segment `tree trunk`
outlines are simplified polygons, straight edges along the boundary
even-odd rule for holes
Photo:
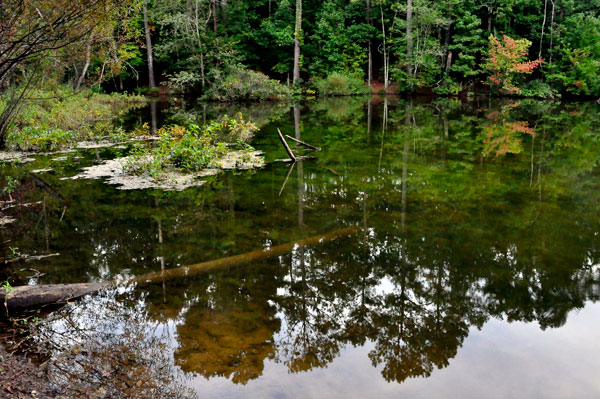
[[[487,28],[488,34],[491,34],[492,30],[492,23],[493,7],[489,6],[487,7],[488,15],[488,19]]]
[[[368,77],[368,82],[369,86],[371,86],[373,78],[372,57],[372,42],[370,37],[368,40],[368,69],[367,73]],[[370,13],[370,0],[366,0],[366,19],[369,26],[371,26],[372,23]]]
[[[549,49],[550,53],[549,60],[549,65],[553,64],[552,63],[553,57],[553,49],[554,29],[554,25],[556,0],[550,0],[552,4],[551,18],[550,29],[550,42]]]
[[[449,50],[449,47],[451,36],[452,23],[446,28],[445,33],[444,50],[444,54],[446,54],[443,65],[444,71],[447,74],[449,70],[450,65],[452,58],[452,52],[453,51]]]
[[[294,55],[293,78],[293,83],[294,85],[298,83],[300,78],[300,42],[302,34],[302,0],[296,0],[296,17],[295,21],[294,44]]]
[[[217,0],[212,0],[211,3],[212,7],[213,19],[213,30],[216,34],[218,29],[217,10]]]
[[[0,289],[0,301],[4,303],[5,311],[9,313],[29,308],[34,308],[49,305],[58,305],[67,303],[68,301],[96,291],[109,285],[108,281],[101,283],[69,284],[59,284],[39,285],[14,287],[6,294],[4,288]]]
[[[413,48],[412,25],[413,4],[412,0],[407,0],[406,28],[406,37],[407,47],[406,51],[407,57],[407,64],[406,68],[409,81],[409,85],[412,86],[412,58]]]
[[[82,70],[81,74],[79,76],[75,85],[75,89],[77,92],[80,88],[85,78],[88,69],[90,64],[91,46],[92,39],[92,35],[91,33],[87,43],[86,50],[86,56],[85,63]]]
[[[154,88],[156,87],[154,74],[152,46],[150,32],[148,17],[147,6],[147,0],[143,0],[143,19],[145,35],[147,51],[147,56],[149,79],[149,87]]]
[[[387,90],[389,83],[389,60],[386,47],[386,38],[385,23],[383,10],[381,2],[380,4],[380,11],[382,31],[383,42],[382,43],[384,71],[384,88]]]
[[[541,59],[542,56],[543,42],[544,31],[547,18],[547,4],[548,0],[544,0],[544,7],[543,20],[541,30],[538,59]]]
[[[338,239],[356,234],[360,230],[360,226],[351,226],[327,233],[302,239],[294,242],[285,243],[268,248],[187,266],[161,270],[134,277],[129,283],[145,284],[150,283],[159,283],[171,278],[189,277],[209,272],[215,270],[221,270],[244,265],[250,265],[267,259],[281,256],[286,254],[298,247],[304,247],[321,245]],[[8,311],[20,310],[48,305],[64,304],[68,301],[94,292],[111,285],[118,284],[115,280],[106,282],[75,284],[55,284],[13,287],[6,296],[4,288],[0,289],[0,300]]]

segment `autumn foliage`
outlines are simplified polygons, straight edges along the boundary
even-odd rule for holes
[[[486,158],[492,155],[496,158],[503,156],[509,153],[516,154],[522,152],[522,138],[523,134],[534,136],[536,135],[535,130],[531,127],[527,121],[514,121],[510,120],[510,111],[521,103],[508,104],[499,110],[492,111],[487,117],[491,124],[483,130],[483,154]]]
[[[501,40],[492,35],[489,38],[489,57],[486,64],[486,68],[492,73],[489,79],[489,84],[502,92],[509,94],[520,94],[521,90],[515,85],[515,80],[518,75],[531,74],[535,68],[541,64],[544,60],[540,59],[532,61],[527,61],[528,50],[531,44],[530,40],[524,39],[516,40],[504,34]]]

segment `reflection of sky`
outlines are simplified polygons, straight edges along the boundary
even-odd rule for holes
[[[562,328],[542,331],[536,323],[507,322],[493,319],[485,324],[481,331],[473,328],[456,356],[444,370],[434,370],[430,378],[410,379],[401,384],[387,382],[381,377],[380,370],[372,367],[367,355],[372,348],[372,344],[356,348],[349,346],[326,368],[290,375],[286,366],[272,361],[266,361],[263,375],[256,380],[249,381],[247,385],[236,385],[224,378],[214,378],[209,381],[199,377],[188,383],[204,398],[427,398],[600,398],[600,380],[597,375],[600,365],[600,344],[597,327],[600,319],[600,303],[588,303],[582,311],[570,313],[567,323]]]

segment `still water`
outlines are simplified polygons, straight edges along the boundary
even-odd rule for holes
[[[31,255],[58,254],[33,263],[13,263],[0,278],[10,275],[14,285],[122,280],[143,274],[275,248],[273,256],[152,283],[115,287],[43,318],[33,337],[49,347],[55,381],[109,392],[131,388],[105,378],[119,373],[148,387],[149,396],[184,396],[195,392],[201,398],[361,398],[600,397],[600,340],[600,167],[600,108],[599,104],[477,99],[471,101],[342,98],[301,103],[230,106],[173,101],[130,114],[122,122],[126,127],[148,121],[153,127],[190,119],[200,123],[223,114],[241,112],[261,127],[251,144],[266,154],[267,166],[257,171],[229,172],[209,177],[206,185],[181,192],[121,191],[98,180],[64,180],[81,168],[127,153],[127,149],[101,149],[38,157],[33,163],[1,169],[22,181],[15,197],[38,204],[10,212],[18,221],[0,231],[6,256],[14,248]],[[286,156],[275,129],[322,148],[294,165],[275,161]],[[27,171],[53,168],[33,174]]]

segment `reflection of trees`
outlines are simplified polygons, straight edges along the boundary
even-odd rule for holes
[[[153,398],[190,398],[196,396],[184,387],[183,378],[173,363],[169,350],[174,340],[168,323],[156,323],[149,318],[145,305],[145,295],[136,298],[131,291],[122,294],[119,289],[110,289],[83,301],[76,306],[66,307],[57,311],[35,326],[31,333],[32,345],[37,343],[37,350],[49,357],[47,372],[50,384],[55,391],[66,397],[83,397],[93,393],[103,397]]]
[[[185,321],[177,327],[179,346],[175,353],[176,362],[185,372],[195,372],[207,378],[218,376],[229,378],[234,382],[243,384],[262,375],[265,360],[273,357],[275,352],[273,334],[280,328],[280,322],[275,316],[275,310],[267,301],[272,294],[273,282],[270,277],[256,278],[251,273],[243,274],[227,273],[206,278],[202,285],[196,288],[198,293],[185,310]]]
[[[446,100],[432,104],[404,103],[364,104],[365,112],[379,118],[344,117],[344,123],[335,122],[338,114],[325,118],[327,103],[314,121],[310,113],[302,115],[303,139],[324,146],[318,160],[297,164],[285,189],[277,195],[288,168],[273,166],[252,178],[230,174],[204,189],[161,198],[159,209],[152,197],[116,197],[89,184],[85,189],[100,200],[88,206],[86,218],[69,218],[84,212],[81,208],[70,208],[59,236],[69,238],[66,247],[78,245],[74,252],[86,263],[96,247],[107,250],[103,261],[114,265],[125,258],[132,269],[171,267],[241,253],[358,223],[365,228],[359,235],[309,249],[297,246],[291,253],[263,264],[218,273],[150,289],[144,305],[154,320],[177,323],[178,344],[174,360],[182,369],[208,378],[220,376],[241,384],[262,375],[265,359],[275,359],[294,373],[328,365],[348,345],[374,344],[369,356],[389,382],[427,375],[449,364],[473,327],[480,328],[490,317],[538,323],[542,328],[563,326],[570,311],[598,299],[600,252],[600,203],[597,166],[600,160],[600,139],[590,133],[600,122],[547,104],[536,109],[529,104],[502,108],[502,122],[537,124],[535,139],[526,132],[510,131],[519,140],[519,150],[485,159],[486,145],[481,120],[495,110]],[[64,183],[65,197],[72,197],[76,188]],[[299,112],[294,112],[295,119],[287,128],[300,127]],[[119,215],[106,222],[111,209]],[[346,100],[337,110],[349,109]],[[364,125],[371,135],[367,141]]]

